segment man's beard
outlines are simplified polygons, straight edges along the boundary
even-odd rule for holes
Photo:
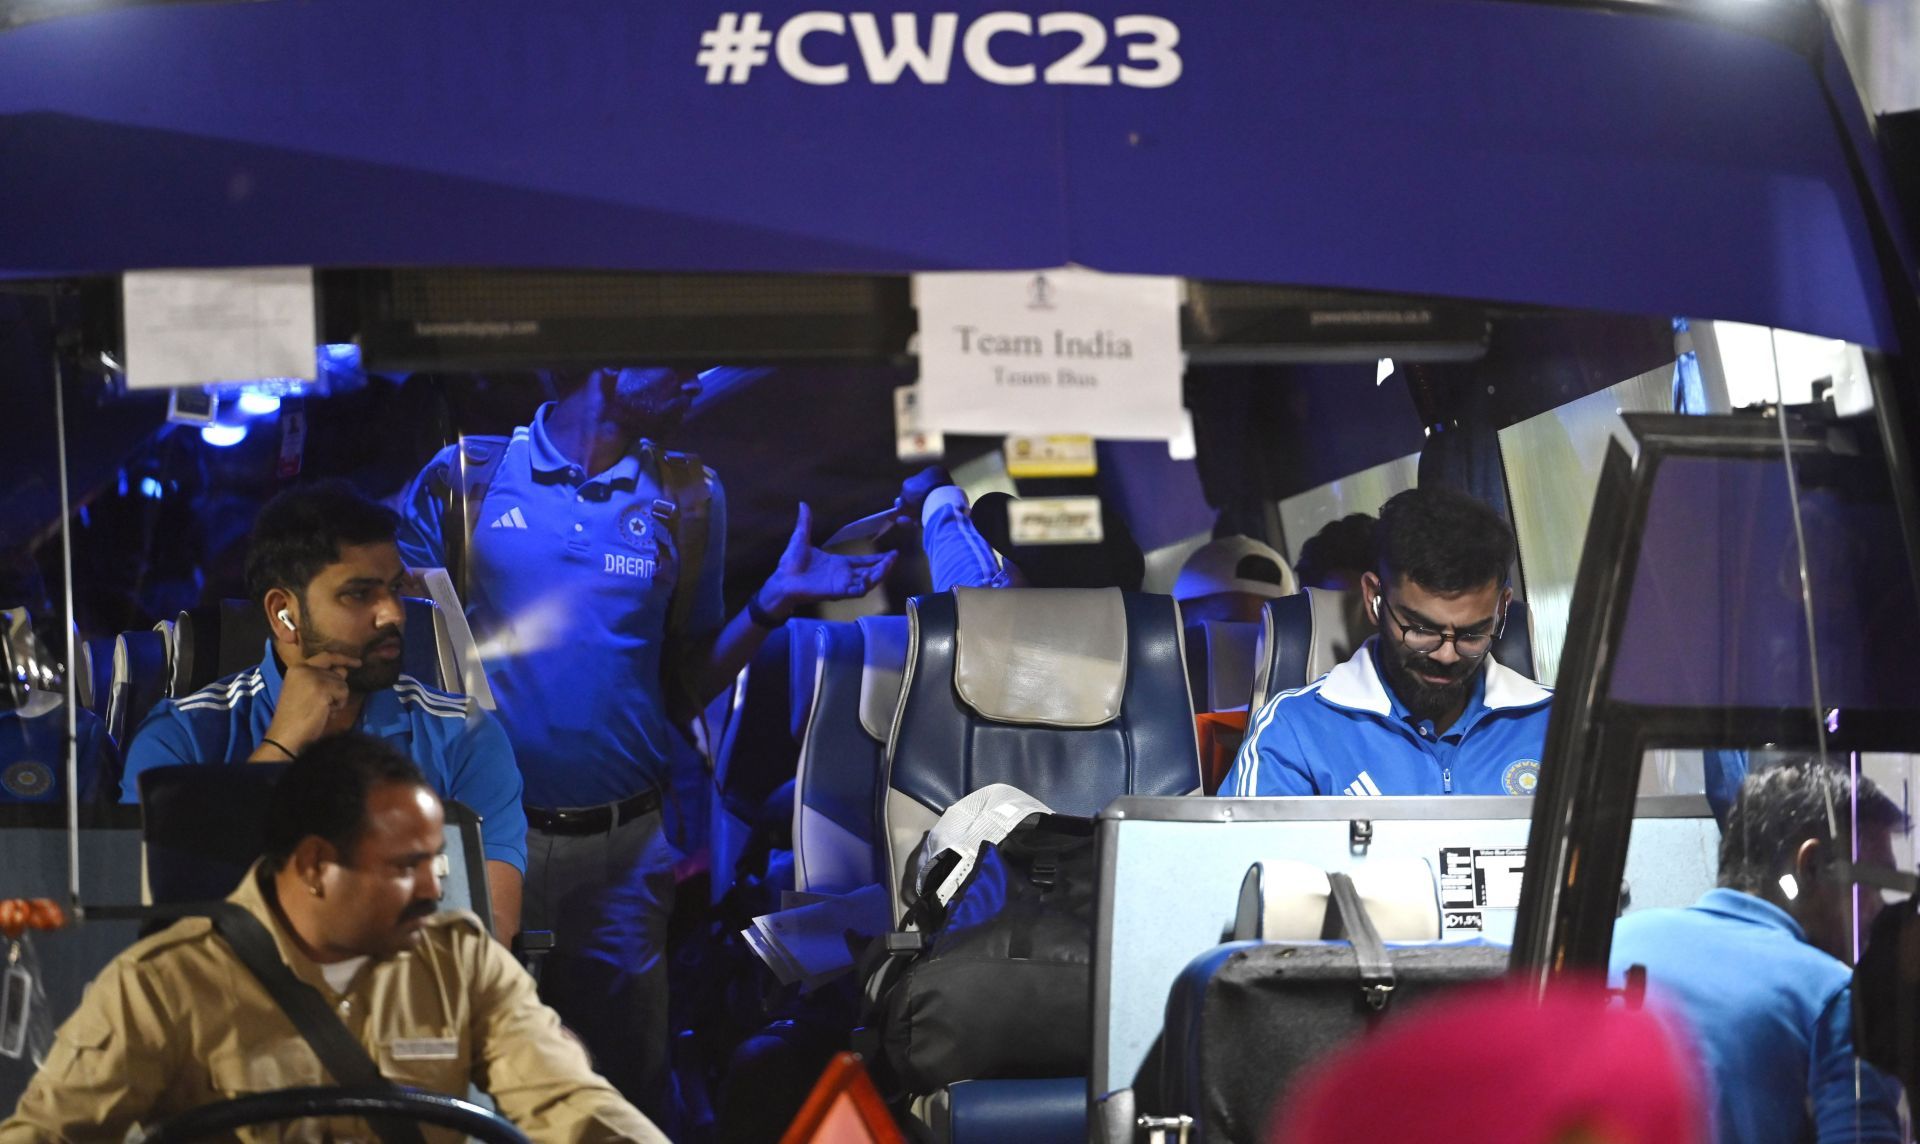
[[[1418,720],[1437,721],[1464,706],[1464,698],[1484,660],[1460,661],[1444,666],[1395,648],[1382,648],[1381,662],[1389,685],[1411,715]],[[1446,674],[1451,677],[1446,684],[1432,684],[1419,677],[1413,665],[1417,661],[1424,672],[1436,675]]]
[[[682,396],[681,383],[677,377],[670,381],[640,376],[623,371],[617,379],[614,389],[614,410],[621,426],[631,432],[651,438],[665,438],[674,435],[684,422],[690,410],[690,401]]]
[[[300,637],[303,655],[309,658],[327,652],[347,655],[361,660],[360,666],[348,669],[344,679],[351,693],[364,694],[394,687],[401,673],[402,661],[399,657],[390,660],[374,658],[371,653],[375,648],[402,640],[401,631],[396,625],[381,629],[365,646],[356,648],[341,641],[329,641],[303,630]]]

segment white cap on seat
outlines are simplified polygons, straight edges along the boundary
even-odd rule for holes
[[[1292,568],[1279,552],[1262,542],[1246,536],[1230,536],[1210,541],[1190,555],[1179,572],[1172,593],[1175,599],[1181,601],[1232,591],[1270,598],[1294,594],[1298,589],[1297,578]],[[1240,576],[1242,561],[1255,557],[1270,562],[1279,570],[1279,582]]]

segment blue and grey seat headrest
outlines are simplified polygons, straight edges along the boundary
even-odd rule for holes
[[[983,718],[998,722],[1086,729],[1111,722],[1119,716],[1126,684],[1128,635],[1123,592],[1118,589],[960,589],[955,589],[956,631],[954,687],[961,701]]]
[[[883,744],[888,742],[903,683],[909,630],[906,618],[899,616],[868,616],[857,621],[862,637],[863,661],[859,692],[859,717],[863,730],[876,741]]]

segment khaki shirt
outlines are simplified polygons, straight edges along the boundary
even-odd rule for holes
[[[0,1126],[0,1144],[121,1141],[132,1126],[149,1127],[201,1105],[274,1089],[334,1083],[291,1021],[205,918],[191,918],[138,943],[117,957],[88,989],[11,1118]],[[442,912],[429,919],[411,951],[363,964],[343,995],[330,989],[317,964],[301,954],[264,898],[256,867],[230,898],[265,923],[293,974],[322,993],[386,1076],[397,1084],[465,1098],[472,1083],[493,1097],[502,1113],[535,1141],[637,1141],[666,1144],[666,1138],[594,1071],[585,1052],[538,999],[532,979],[470,912]],[[376,1139],[363,1120],[306,1120],[243,1129],[234,1139],[245,1141],[371,1141]],[[460,1140],[460,1134],[422,1124],[429,1142]]]

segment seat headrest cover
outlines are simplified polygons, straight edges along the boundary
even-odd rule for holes
[[[863,640],[863,668],[860,681],[859,716],[863,729],[876,741],[883,744],[888,741],[903,682],[909,630],[905,617],[862,617],[857,621]]]
[[[984,718],[1001,722],[1075,728],[1101,726],[1120,714],[1126,677],[1127,628],[1123,593],[1118,589],[981,589],[955,588],[957,627],[953,686],[963,702]]]
[[[1438,940],[1442,933],[1437,881],[1432,867],[1425,858],[1377,858],[1356,865],[1348,872],[1382,940],[1420,942]]]

